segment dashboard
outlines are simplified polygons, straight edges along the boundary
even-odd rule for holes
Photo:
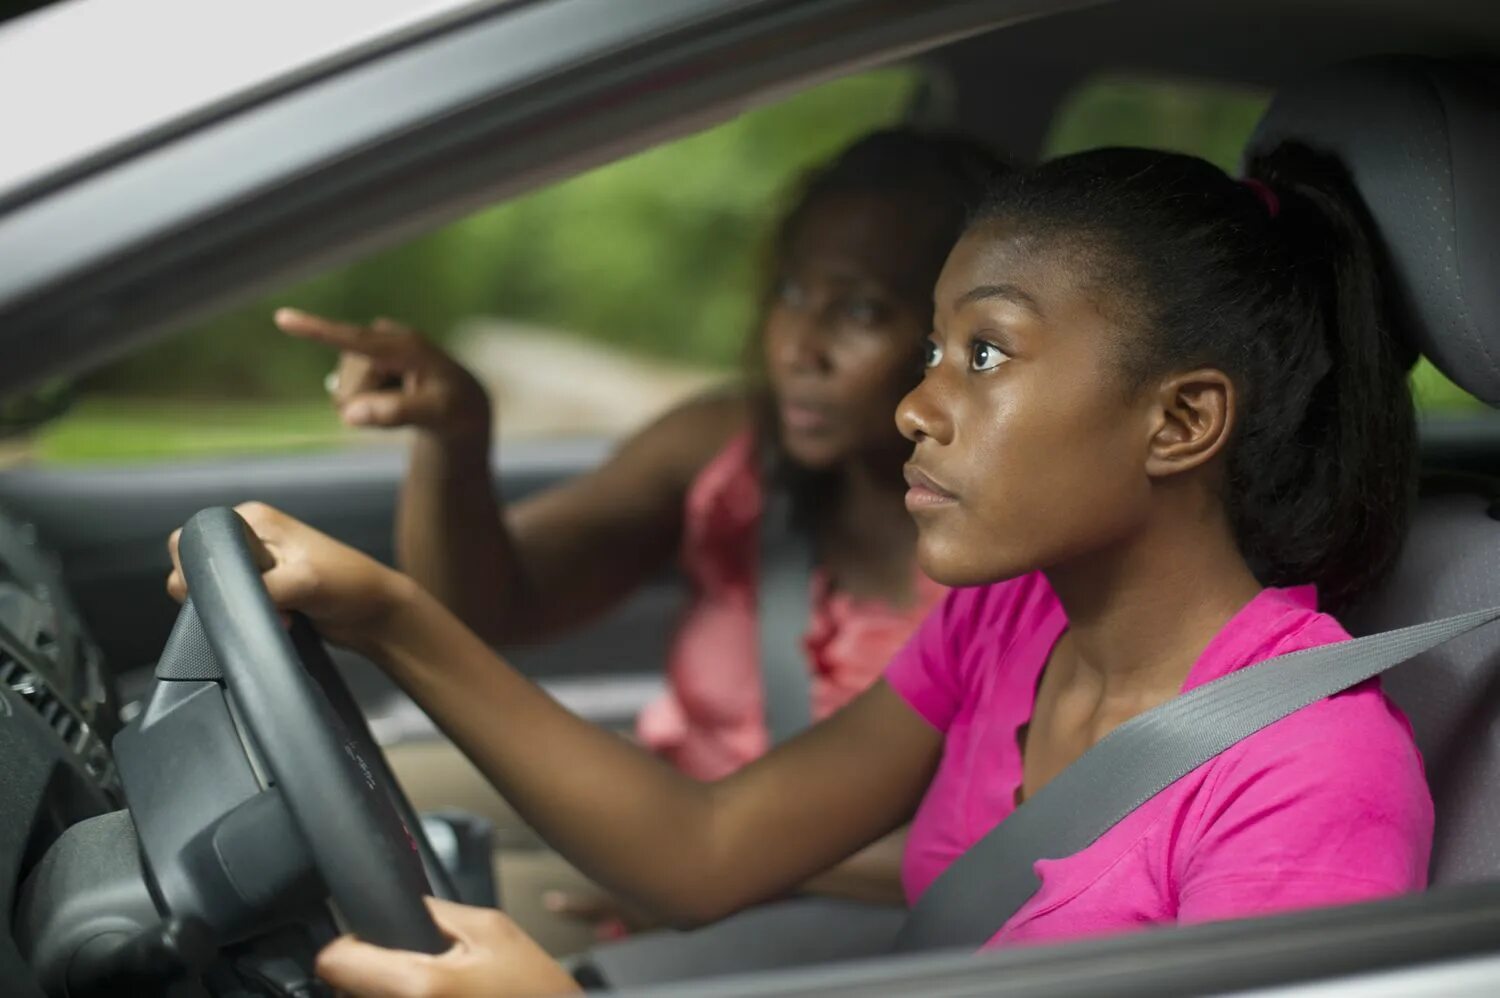
[[[108,745],[118,721],[99,653],[61,581],[58,563],[30,525],[0,509],[0,902],[5,931],[0,939],[0,979],[7,995],[41,994],[15,943],[12,923],[22,882],[68,827],[121,807],[118,779]]]
[[[222,672],[197,614],[185,609],[157,661],[150,690],[137,705],[137,721],[126,727],[100,653],[62,581],[61,563],[29,523],[0,509],[0,920],[0,991],[6,998],[161,993],[168,984],[185,994],[306,995],[325,993],[310,974],[316,949],[338,933],[328,889],[307,838],[237,709],[231,676]],[[406,806],[390,813],[386,840],[412,843],[422,857],[407,857],[413,900],[426,891],[437,861],[411,833],[420,821],[398,792],[358,709],[310,624],[292,628],[294,651],[345,734],[343,749],[359,765],[372,794]]]
[[[119,723],[100,655],[66,589],[56,557],[44,545],[33,527],[0,509],[0,685],[12,695],[7,702],[35,713],[101,790],[111,794],[119,790],[107,742]]]

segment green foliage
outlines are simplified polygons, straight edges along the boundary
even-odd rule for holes
[[[1184,152],[1202,157],[1228,171],[1236,171],[1240,152],[1268,101],[1269,94],[1213,84],[1114,77],[1102,77],[1077,90],[1059,109],[1044,148],[1049,157],[1103,146],[1140,146]]]
[[[225,454],[286,453],[302,450],[323,449],[347,441],[350,436],[325,400],[299,402],[139,400],[104,398],[85,399],[34,441],[33,457],[51,463],[131,462],[214,456]]]
[[[1484,403],[1452,382],[1427,360],[1423,357],[1412,372],[1411,382],[1418,411],[1429,413],[1455,414],[1487,412],[1488,408]]]
[[[802,173],[866,131],[900,120],[915,84],[914,70],[888,69],[835,81],[692,136],[616,162],[487,210],[394,249],[248,304],[214,321],[191,328],[90,378],[91,391],[154,397],[300,398],[313,396],[328,365],[327,350],[279,337],[268,317],[282,303],[359,322],[381,315],[402,319],[442,339],[463,317],[496,315],[580,332],[632,350],[687,362],[723,366],[735,364],[753,318],[761,246],[788,190]]]
[[[360,322],[382,315],[403,319],[442,339],[466,316],[491,315],[571,330],[644,354],[728,368],[736,363],[753,318],[763,243],[798,176],[868,130],[900,119],[917,82],[915,70],[889,69],[838,80],[692,136],[588,172],[487,210],[421,238],[245,305],[115,364],[78,386],[85,401],[49,427],[36,444],[41,455],[53,460],[143,459],[175,455],[323,446],[341,437],[321,395],[321,380],[331,361],[325,348],[280,336],[268,318],[281,303]],[[1267,95],[1214,85],[1110,77],[1085,85],[1060,107],[1044,152],[1054,155],[1101,145],[1143,145],[1192,152],[1232,171]],[[1424,361],[1412,375],[1423,411],[1467,411],[1483,407]],[[41,399],[8,413],[18,425],[34,418]]]

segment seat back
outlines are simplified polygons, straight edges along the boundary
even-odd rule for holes
[[[1288,138],[1340,155],[1358,185],[1387,249],[1404,322],[1416,346],[1452,380],[1491,405],[1500,404],[1500,149],[1500,86],[1492,69],[1409,57],[1388,57],[1337,66],[1280,91],[1248,147],[1255,152]],[[1431,871],[1434,884],[1500,878],[1500,627],[1489,626],[1406,663],[1386,676],[1384,687],[1410,717],[1422,752],[1438,815]],[[1422,497],[1402,556],[1384,585],[1344,618],[1356,636],[1500,604],[1500,493],[1487,482],[1471,480]]]
[[[1423,758],[1436,809],[1436,831],[1430,871],[1434,884],[1500,879],[1500,628],[1492,625],[1452,641],[1392,670],[1383,680],[1384,688],[1401,706],[1412,723]],[[1500,505],[1484,494],[1466,490],[1423,499],[1399,563],[1385,585],[1344,620],[1352,634],[1366,634],[1444,617],[1484,606],[1500,606]]]

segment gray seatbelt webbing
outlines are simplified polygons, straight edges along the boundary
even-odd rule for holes
[[[810,538],[792,524],[792,499],[785,489],[768,487],[759,533],[758,636],[766,720],[772,743],[778,745],[809,727],[812,722],[812,684],[803,639],[808,625],[813,554]]]
[[[1491,608],[1276,657],[1237,671],[1181,695],[1126,722],[1091,748],[956,860],[920,898],[894,944],[897,952],[953,947],[978,947],[991,938],[1040,887],[1033,868],[1037,860],[1067,857],[1087,847],[1134,810],[1185,775],[1248,736],[1307,705],[1351,687],[1451,639],[1500,618],[1500,608]]]

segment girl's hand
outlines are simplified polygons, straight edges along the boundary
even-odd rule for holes
[[[581,989],[567,971],[501,912],[430,898],[426,900],[436,925],[455,942],[449,950],[437,956],[380,948],[345,935],[321,951],[315,967],[319,976],[341,992],[360,998],[439,998],[443,996],[502,998],[580,993]]]
[[[337,322],[294,309],[282,308],[273,315],[278,328],[290,335],[323,343],[340,350],[338,365],[328,381],[329,392],[346,425],[382,427],[414,426],[448,440],[488,440],[491,412],[487,393],[471,373],[416,331],[388,319],[378,319],[366,326]]]
[[[246,521],[251,533],[250,542],[272,601],[279,610],[300,612],[308,616],[324,639],[367,652],[375,648],[414,584],[404,576],[295,519],[263,503],[251,502],[236,506],[236,512]],[[181,602],[188,595],[179,557],[180,528],[168,540],[174,568],[166,583],[169,593]]]

